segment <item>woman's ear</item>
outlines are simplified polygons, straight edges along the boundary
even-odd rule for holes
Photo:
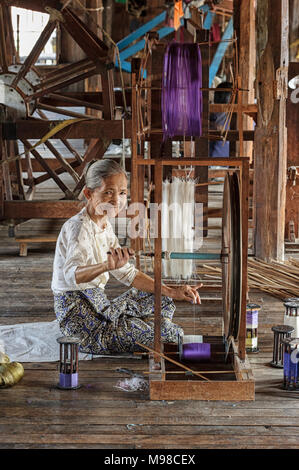
[[[85,187],[84,186],[83,193],[87,200],[89,200],[91,197],[91,190],[89,188]]]

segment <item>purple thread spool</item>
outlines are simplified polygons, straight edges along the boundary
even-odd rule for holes
[[[68,390],[73,389],[77,389],[81,387],[78,383],[78,352],[80,340],[76,337],[70,336],[65,336],[57,339],[57,341],[60,345],[60,357],[59,372],[60,370],[59,379],[59,384],[56,385],[60,389]]]
[[[295,330],[293,327],[286,325],[278,325],[271,328],[274,333],[273,356],[272,362],[270,362],[270,366],[277,368],[284,368],[284,345],[282,342],[283,339],[291,337],[291,333]]]
[[[178,342],[179,356],[181,361],[202,362],[211,360],[211,343],[202,343],[202,336],[198,335],[199,341],[195,342],[196,335],[188,339],[194,340],[183,344],[183,338],[178,334]]]
[[[284,372],[283,387],[285,390],[294,391],[299,390],[299,377],[298,373],[299,369],[298,365],[299,357],[299,338],[286,338],[282,340],[284,348]]]
[[[260,305],[252,303],[248,303],[246,307],[246,352],[259,352],[258,343],[258,314],[261,307]]]
[[[192,362],[200,362],[209,361],[211,358],[211,344],[207,343],[190,343],[186,344],[182,344],[182,360]]]
[[[161,106],[162,108],[162,124],[164,139],[171,138],[176,135],[197,136],[201,136],[202,132],[202,109],[203,105],[202,90],[202,60],[199,46],[194,43],[179,43],[173,40],[167,47],[164,57],[163,66]]]

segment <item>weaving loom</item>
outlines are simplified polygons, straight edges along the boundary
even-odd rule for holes
[[[238,401],[254,399],[254,380],[246,354],[245,342],[246,334],[247,255],[249,159],[243,158],[217,158],[217,165],[228,168],[224,186],[222,224],[222,246],[219,252],[205,252],[204,247],[194,247],[192,214],[180,219],[169,212],[158,211],[158,233],[155,239],[154,251],[145,252],[145,242],[141,238],[132,240],[138,267],[138,255],[154,256],[155,296],[155,331],[154,348],[139,344],[149,355],[149,382],[150,400],[173,400],[177,399]],[[201,40],[200,52],[197,44],[181,44],[171,43],[165,54],[165,44],[160,44],[153,32],[146,44],[147,49],[153,42],[156,46],[145,55],[151,63],[132,60],[132,115],[136,117],[131,129],[136,138],[136,144],[132,148],[132,180],[131,194],[132,202],[142,201],[144,188],[145,170],[151,179],[150,184],[154,189],[154,203],[159,204],[176,201],[182,206],[184,202],[203,202],[203,222],[207,225],[207,199],[203,199],[208,189],[208,165],[215,165],[215,158],[208,159],[208,138],[205,118],[209,113],[208,63],[206,59],[210,40]],[[223,335],[215,336],[212,331],[205,336],[194,330],[193,335],[185,335],[175,343],[161,343],[161,290],[162,278],[193,279],[195,261],[204,259],[222,262],[222,273]],[[175,141],[193,140],[195,151],[191,158],[172,158],[170,137]],[[165,232],[173,233],[178,225],[186,225],[187,236],[180,240],[165,239]],[[187,91],[193,85],[197,87],[195,103],[186,107]],[[187,60],[186,49],[198,54],[194,65],[194,60]],[[150,140],[150,150],[146,159],[143,153],[145,140]],[[146,80],[140,78],[145,67],[155,75],[148,74]],[[185,78],[192,75],[185,67],[192,67],[193,81]],[[199,136],[206,144],[199,150]],[[161,113],[157,113],[157,102],[160,97]],[[180,60],[185,64],[181,71],[177,65]],[[197,69],[202,58],[202,73]],[[203,226],[203,237],[208,233]],[[175,47],[175,55],[169,53]],[[182,173],[184,177],[174,178]],[[151,104],[156,99],[155,107]],[[181,92],[184,98],[181,102]]]

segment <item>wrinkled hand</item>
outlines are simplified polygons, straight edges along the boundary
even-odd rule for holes
[[[128,261],[130,257],[134,256],[134,250],[130,248],[124,247],[122,248],[115,248],[117,249],[110,248],[108,253],[107,251],[107,269],[108,271],[120,268],[125,265]]]
[[[194,304],[201,304],[201,300],[199,295],[197,291],[197,289],[201,288],[203,285],[201,282],[200,284],[193,286],[188,285],[184,285],[178,286],[173,288],[173,293],[172,298],[176,300],[182,301],[186,301],[190,302]]]

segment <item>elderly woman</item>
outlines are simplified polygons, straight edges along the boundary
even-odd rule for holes
[[[154,282],[152,278],[135,268],[129,261],[130,256],[135,255],[131,248],[121,247],[107,217],[115,217],[125,207],[127,200],[127,176],[122,167],[112,160],[105,159],[94,162],[88,166],[85,175],[86,186],[83,191],[88,204],[77,214],[64,223],[57,241],[53,268],[52,289],[54,296],[54,308],[62,333],[66,335],[74,335],[80,338],[80,351],[96,354],[107,354],[117,352],[131,352],[138,349],[135,341],[151,346],[154,338],[154,325],[153,321],[154,309]],[[178,333],[183,331],[171,321],[176,307],[171,299],[188,301],[194,303],[201,303],[197,290],[201,285],[193,287],[187,285],[174,287],[162,285],[162,322],[161,333],[163,342],[176,342]],[[105,286],[109,278],[109,272],[122,283],[133,288],[110,301],[104,292]]]

